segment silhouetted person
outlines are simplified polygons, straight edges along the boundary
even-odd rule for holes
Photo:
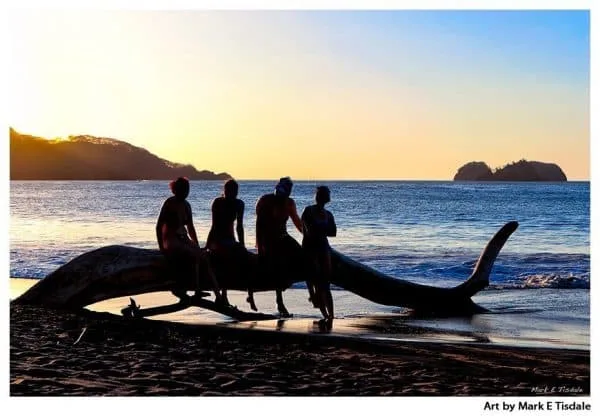
[[[287,232],[287,221],[290,217],[297,229],[302,233],[302,223],[298,215],[295,202],[290,196],[293,184],[289,177],[284,177],[279,180],[274,193],[263,195],[258,201],[256,207],[256,240],[259,256],[264,256],[273,271],[281,278],[281,274],[286,272],[286,265],[297,268],[302,267],[302,253],[301,246]],[[282,316],[290,316],[283,302],[282,291],[287,287],[282,278],[280,287],[276,289],[276,299],[278,310]],[[248,301],[254,311],[256,309],[252,292],[249,291]]]
[[[171,259],[184,259],[193,262],[195,267],[196,289],[195,296],[201,297],[200,284],[200,266],[205,265],[212,283],[216,301],[221,303],[221,297],[218,285],[208,258],[208,253],[199,247],[195,228],[193,224],[191,206],[186,199],[189,194],[190,186],[187,178],[180,177],[170,183],[170,188],[173,194],[163,204],[156,225],[156,234],[160,251]],[[178,292],[174,292],[178,296],[182,295]]]
[[[334,217],[324,206],[330,201],[330,192],[327,186],[318,186],[315,197],[316,204],[306,207],[302,214],[303,234],[302,248],[314,274],[312,279],[307,282],[313,303],[319,307],[325,319],[333,319],[334,315],[332,295],[330,288],[330,279],[332,270],[331,261],[331,251],[327,236],[336,237],[337,230]],[[310,289],[310,285],[314,285],[313,294]]]
[[[235,272],[240,276],[246,267],[248,254],[245,247],[243,222],[244,208],[244,202],[237,198],[239,186],[235,180],[231,179],[224,183],[224,191],[222,196],[215,199],[212,204],[211,208],[212,214],[212,225],[207,238],[206,247],[216,255],[223,263],[227,265],[230,273]],[[223,288],[221,293],[225,304],[229,304],[227,297],[227,290]],[[234,223],[235,221],[238,240],[236,241],[234,233]],[[229,267],[237,264],[237,268]]]

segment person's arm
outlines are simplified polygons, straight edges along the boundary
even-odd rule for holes
[[[259,199],[256,205],[256,210],[255,208],[256,214],[256,247],[259,251],[259,253],[263,253],[263,244],[262,240],[263,236],[263,228],[261,211],[262,207],[262,199]]]
[[[312,226],[311,220],[312,218],[309,212],[309,207],[306,207],[303,212],[301,218],[302,223],[303,227],[303,235],[307,235],[310,234]]]
[[[331,213],[332,212],[327,211],[328,218],[329,216],[328,223],[327,236],[335,237],[337,233],[337,229],[334,217]]]
[[[290,217],[292,220],[295,226],[300,233],[303,233],[303,229],[302,222],[297,212],[297,210],[296,205],[294,200],[290,198],[288,204]]]
[[[167,202],[165,202],[162,206],[157,220],[156,227],[156,235],[159,248],[160,251],[163,251],[164,247],[163,246],[163,224],[165,223],[165,219],[167,210]]]
[[[198,244],[197,234],[193,223],[191,207],[189,203],[186,200],[186,210],[188,222],[186,225],[187,225],[188,233],[192,241],[198,245],[199,243]]]
[[[217,208],[217,199],[216,200],[215,198],[211,204],[211,227],[208,234],[206,239],[205,248],[209,247],[212,243],[213,238],[213,229],[215,222],[215,212]]]
[[[243,224],[244,206],[244,202],[240,200],[239,201],[238,208],[236,214],[236,229],[239,243],[243,246],[245,246],[245,240]]]

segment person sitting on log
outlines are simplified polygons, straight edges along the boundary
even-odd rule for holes
[[[297,229],[302,233],[302,223],[297,212],[295,201],[290,196],[294,184],[288,176],[279,180],[274,193],[266,194],[260,197],[256,206],[256,242],[259,256],[263,256],[269,265],[271,272],[275,272],[279,280],[279,286],[276,290],[276,302],[279,313],[286,318],[290,315],[283,302],[282,292],[287,286],[281,277],[285,270],[303,268],[302,249],[298,242],[287,233],[287,221],[290,217]],[[251,289],[247,300],[253,310],[257,310]]]
[[[243,222],[244,208],[244,202],[237,198],[239,187],[238,183],[234,179],[230,179],[224,183],[223,195],[215,199],[211,205],[212,217],[212,225],[207,238],[206,247],[210,252],[214,253],[217,259],[226,266],[228,273],[240,276],[247,270],[246,266],[248,257],[248,253],[245,247]],[[221,291],[223,302],[228,306],[227,289]],[[235,229],[237,233],[238,241],[236,241],[234,233],[234,221],[236,225]]]
[[[330,278],[332,270],[331,259],[331,251],[327,236],[335,237],[337,233],[337,229],[334,217],[324,206],[330,201],[330,189],[325,186],[319,186],[316,190],[315,200],[316,204],[306,207],[302,214],[303,234],[302,248],[314,274],[314,278],[307,282],[312,301],[318,306],[325,319],[330,320],[334,318],[333,301],[330,286]],[[311,285],[315,286],[311,293]]]
[[[186,199],[189,195],[190,187],[188,179],[180,176],[169,185],[173,195],[163,203],[156,225],[156,235],[160,251],[167,257],[168,261],[177,261],[181,259],[193,262],[195,268],[196,290],[195,297],[202,297],[203,293],[200,289],[200,273],[201,267],[205,269],[209,275],[217,303],[223,303],[216,278],[212,269],[207,252],[199,246],[196,231],[193,223],[191,206]],[[185,296],[185,292],[173,291],[175,295],[179,297]]]

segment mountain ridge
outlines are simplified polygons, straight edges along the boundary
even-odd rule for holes
[[[192,180],[228,180],[232,176],[225,172],[217,173],[207,170],[197,170],[193,165],[174,162],[161,158],[145,149],[117,139],[87,135],[70,136],[66,139],[48,139],[20,133],[10,127],[10,180],[164,180],[185,176]]]

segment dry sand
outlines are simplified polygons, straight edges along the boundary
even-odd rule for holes
[[[246,330],[215,325],[202,326],[146,320],[128,320],[106,313],[83,311],[76,313],[10,305],[10,394],[14,396],[27,395],[270,395],[411,395],[490,395],[506,396],[569,395],[588,396],[590,392],[590,351],[550,349],[536,349],[442,343],[410,342],[380,342],[342,337]]]

